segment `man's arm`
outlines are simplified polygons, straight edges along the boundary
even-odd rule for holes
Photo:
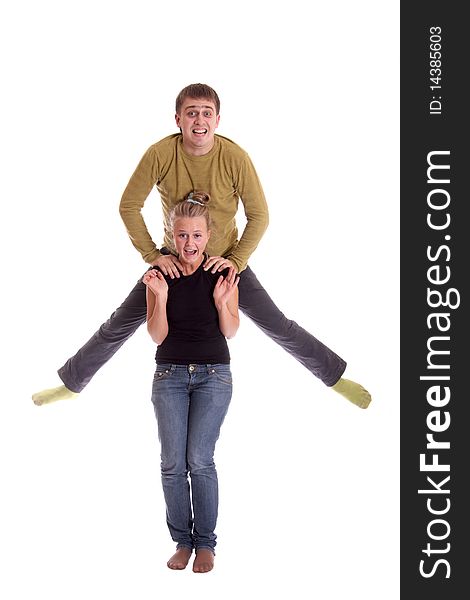
[[[141,254],[145,262],[153,264],[161,255],[151,237],[149,233],[141,213],[143,207],[146,200],[158,178],[158,167],[156,158],[155,147],[151,146],[145,153],[130,179],[121,199],[119,211],[127,230],[127,232],[134,246]]]
[[[244,160],[241,165],[235,184],[235,188],[243,204],[247,222],[238,244],[233,252],[227,257],[237,268],[240,273],[246,266],[251,255],[257,247],[268,226],[269,220],[268,207],[262,187],[255,169],[248,155],[246,155]]]

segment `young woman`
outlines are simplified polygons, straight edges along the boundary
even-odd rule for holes
[[[153,383],[152,395],[161,446],[161,474],[166,507],[167,522],[172,539],[177,543],[176,553],[166,563],[170,569],[185,569],[194,549],[196,554],[193,566],[193,572],[207,572],[213,568],[216,539],[215,530],[218,507],[218,491],[217,474],[213,458],[216,442],[231,399],[232,389],[229,352],[226,339],[234,336],[239,326],[238,303],[238,277],[234,268],[227,269],[221,274],[204,270],[203,266],[207,258],[205,250],[210,234],[209,212],[207,206],[209,195],[203,192],[193,192],[171,210],[168,223],[173,235],[174,251],[182,268],[181,276],[176,278],[167,277],[156,267],[148,271],[142,279],[147,288],[147,327],[152,338],[158,345],[156,356],[157,367]]]

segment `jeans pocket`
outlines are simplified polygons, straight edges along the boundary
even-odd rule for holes
[[[168,379],[172,374],[173,372],[172,365],[168,364],[157,364],[157,365],[154,377],[154,382],[161,381]]]
[[[232,376],[230,366],[225,364],[214,364],[209,367],[208,372],[220,382],[231,387],[232,385]]]

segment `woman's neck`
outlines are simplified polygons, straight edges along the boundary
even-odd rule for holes
[[[201,265],[205,259],[205,255],[201,256],[197,263],[188,263],[182,262],[183,270],[183,274],[186,276],[193,274]]]

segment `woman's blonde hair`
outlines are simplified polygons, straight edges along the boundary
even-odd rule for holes
[[[181,201],[176,204],[171,210],[169,214],[169,225],[173,231],[174,223],[178,218],[187,217],[193,218],[196,217],[203,217],[205,218],[208,230],[210,229],[210,219],[209,212],[207,205],[210,200],[210,195],[206,192],[194,190],[196,191],[191,192]]]

